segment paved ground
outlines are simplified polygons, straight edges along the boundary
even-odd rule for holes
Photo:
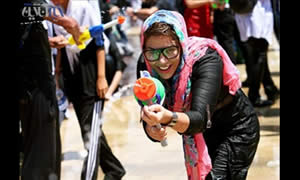
[[[123,180],[186,180],[186,175],[183,156],[181,136],[173,131],[169,131],[168,136],[168,147],[161,147],[160,144],[155,144],[148,140],[144,133],[141,125],[139,122],[139,107],[132,95],[131,91],[127,91],[120,99],[114,102],[107,102],[105,108],[103,129],[113,151],[123,164],[127,172]],[[249,171],[248,180],[279,180],[279,165],[280,117],[280,99],[274,105],[268,108],[257,109],[258,114],[261,127],[261,137],[256,156],[252,165]],[[62,162],[62,180],[79,180],[83,157],[86,155],[80,134],[79,126],[71,105],[69,111],[71,116],[68,120],[64,120],[61,125],[62,149],[64,159]],[[132,29],[129,34],[129,40],[135,50],[133,57],[125,60],[128,66],[125,70],[121,84],[124,85],[135,81],[135,63],[140,52],[139,42],[138,29]],[[280,69],[279,48],[276,39],[270,48],[269,53],[269,63],[272,75],[277,86],[280,87]],[[245,66],[242,64],[237,66],[241,73],[242,82],[246,77],[245,70]],[[99,180],[103,179],[103,174],[99,168]],[[243,88],[246,93],[248,88]]]

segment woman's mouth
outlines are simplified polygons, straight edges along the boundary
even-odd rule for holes
[[[171,65],[169,66],[164,66],[166,67],[159,66],[158,69],[163,73],[168,73],[170,70],[172,66]]]

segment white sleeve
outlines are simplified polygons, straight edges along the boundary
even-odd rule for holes
[[[91,4],[91,5],[95,11],[95,16],[97,16],[97,19],[100,19],[99,24],[103,23],[102,22],[100,10],[101,8],[98,0],[88,0],[89,4]]]

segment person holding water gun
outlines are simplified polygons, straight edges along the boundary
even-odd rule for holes
[[[57,26],[54,27],[56,35],[63,35],[68,38],[69,44],[65,48],[61,48],[58,54],[59,59],[62,68],[57,67],[57,69],[61,69],[64,78],[65,92],[69,100],[73,105],[80,127],[83,141],[86,149],[89,150],[90,145],[93,141],[90,136],[92,127],[94,104],[99,101],[101,105],[100,114],[103,109],[106,94],[109,86],[107,81],[105,67],[105,53],[109,46],[109,39],[104,35],[103,30],[108,27],[117,24],[118,19],[103,25],[101,24],[100,11],[96,9],[87,1],[65,0],[52,0],[54,4],[62,6],[63,9],[66,14],[73,17],[77,20],[81,27],[87,26],[84,32],[79,38],[80,42],[78,46],[72,42],[72,38],[61,28]],[[101,134],[98,140],[98,146],[96,154],[96,165],[92,175],[92,180],[96,180],[98,175],[98,168],[101,167],[105,180],[120,180],[124,176],[126,172],[120,161],[118,159],[113,153],[107,141],[104,133],[100,127]],[[87,168],[88,158],[90,153],[88,151],[88,156],[85,157],[82,170],[81,180],[86,180],[86,176],[89,171]]]
[[[245,180],[256,151],[259,140],[259,124],[257,115],[251,103],[242,90],[238,71],[226,53],[216,41],[208,38],[188,37],[185,21],[181,14],[175,11],[159,10],[146,19],[143,24],[141,34],[142,55],[138,62],[137,72],[147,70],[153,78],[158,79],[163,85],[165,89],[164,104],[144,105],[140,112],[146,135],[154,142],[160,142],[166,138],[169,128],[182,135],[186,169],[189,180],[234,179]],[[136,82],[135,88],[144,84]],[[156,124],[161,124],[163,128],[156,128]]]

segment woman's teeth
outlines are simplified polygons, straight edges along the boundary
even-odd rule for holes
[[[170,67],[168,66],[166,67],[160,67],[161,70],[166,70]]]

